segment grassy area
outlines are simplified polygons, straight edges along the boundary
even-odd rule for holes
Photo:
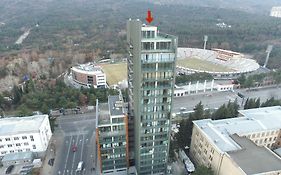
[[[224,66],[215,64],[211,62],[206,61],[195,58],[190,58],[186,59],[183,59],[177,60],[177,65],[180,66],[193,69],[200,70],[210,71],[223,72],[233,71],[233,70]]]
[[[106,74],[107,81],[109,85],[113,85],[118,83],[120,81],[127,79],[127,64],[125,63],[118,63],[116,64],[102,64],[100,65],[103,69]]]

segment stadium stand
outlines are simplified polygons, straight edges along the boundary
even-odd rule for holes
[[[216,79],[223,78],[221,79],[227,78],[227,79],[238,76],[245,73],[250,73],[260,68],[260,66],[255,60],[244,57],[244,55],[236,52],[229,51],[223,50],[223,51],[231,53],[237,53],[231,57],[229,57],[226,59],[218,59],[220,53],[214,50],[206,50],[194,48],[178,48],[177,58],[178,60],[185,59],[194,58],[210,62],[211,63],[224,66],[228,68],[233,71],[226,72],[228,71],[223,72],[213,71],[213,72],[201,70],[196,70],[178,65],[176,70],[178,70],[182,73],[188,74],[196,72],[206,72],[212,74]]]

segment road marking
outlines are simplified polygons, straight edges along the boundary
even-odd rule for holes
[[[67,155],[64,168],[63,173],[63,175],[65,174],[65,172],[66,168],[69,155],[71,144],[69,144]],[[70,140],[72,140],[72,137],[74,136],[71,136]]]
[[[71,171],[70,175],[71,174],[72,175],[73,171],[74,164],[75,162],[76,152],[72,153],[74,154],[72,162]],[[77,136],[75,144],[77,147],[78,143],[78,139],[80,135],[77,135]],[[74,173],[75,175],[75,170]],[[74,140],[73,139],[73,141],[74,141]],[[78,147],[78,149],[79,149],[79,148]]]
[[[82,135],[82,147],[80,159],[82,162],[83,155],[84,141],[84,135]]]

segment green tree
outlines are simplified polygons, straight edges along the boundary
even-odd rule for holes
[[[20,90],[18,86],[14,85],[12,90],[13,98],[13,104],[15,104],[15,105],[20,103],[20,101],[22,96],[22,92],[21,88]]]
[[[194,113],[192,113],[191,118],[194,120],[204,119],[205,117],[204,112],[204,108],[201,101],[195,106],[194,111]]]
[[[18,110],[17,115],[20,116],[27,116],[32,115],[32,111],[25,105],[24,104],[20,105],[17,109]]]
[[[206,167],[202,165],[201,165],[197,167],[194,173],[191,174],[193,175],[214,175],[214,171],[210,168]]]

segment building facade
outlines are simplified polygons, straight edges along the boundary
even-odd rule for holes
[[[281,172],[281,158],[274,154],[271,150],[281,147],[281,139],[280,135],[281,131],[281,109],[280,105],[275,107],[271,107],[243,110],[239,111],[241,117],[219,120],[214,121],[210,119],[199,120],[194,122],[191,145],[190,148],[190,155],[197,164],[202,164],[213,169],[216,175],[222,175],[227,174],[231,175],[258,174],[264,174],[276,175]]]
[[[130,163],[135,165],[137,171],[139,175],[148,174],[165,174],[167,165],[170,139],[170,123],[173,93],[174,89],[175,73],[175,65],[177,50],[177,38],[171,35],[159,33],[157,27],[144,25],[140,20],[129,20],[127,23],[127,40],[129,53],[128,62],[128,88],[129,100],[128,98],[129,127],[130,159]]]
[[[275,17],[281,18],[281,6],[275,6],[277,7],[272,7],[270,14],[270,16]]]
[[[36,116],[22,117],[16,117],[6,118],[0,119],[0,157],[4,156],[5,154],[23,152],[29,151],[39,153],[46,151],[49,142],[52,135],[48,115],[34,115]]]
[[[101,67],[93,64],[94,63],[88,63],[86,64],[82,64],[75,66],[72,67],[71,70],[72,77],[73,81],[82,86],[82,87],[86,87],[103,88],[107,87],[106,80],[106,76]]]
[[[98,110],[97,114],[97,128],[96,135],[97,147],[98,153],[99,167],[101,171],[101,174],[106,174],[123,175],[127,174],[129,164],[128,159],[128,122],[126,112],[124,109],[122,96],[108,96],[108,103],[102,103],[97,105]]]

